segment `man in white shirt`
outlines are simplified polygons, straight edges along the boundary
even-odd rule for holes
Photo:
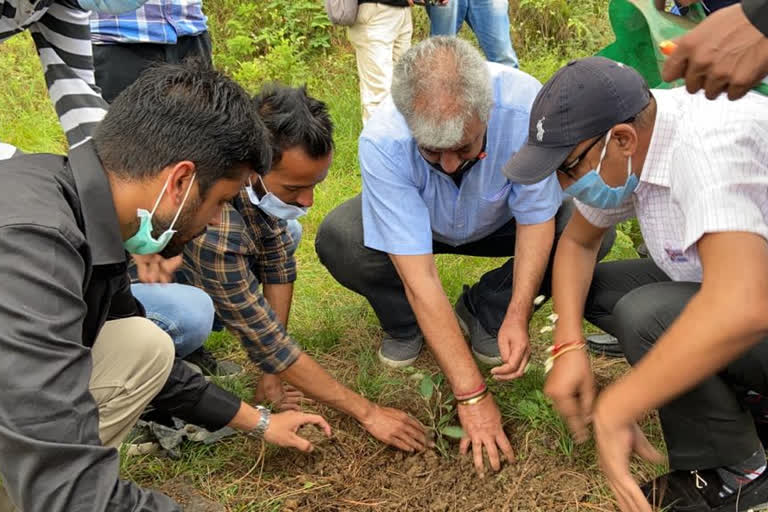
[[[764,411],[756,409],[754,420],[747,405],[762,406],[758,393],[768,393],[768,169],[768,98],[749,93],[741,102],[707,101],[703,94],[690,95],[683,89],[650,91],[636,71],[606,59],[590,58],[573,62],[556,73],[536,97],[530,124],[541,128],[509,162],[504,172],[510,179],[530,184],[556,173],[563,190],[575,198],[576,210],[557,247],[553,280],[555,309],[559,315],[547,392],[579,441],[585,439],[590,419],[594,425],[600,461],[623,511],[651,511],[651,504],[668,510],[741,511],[768,502],[768,471],[754,422],[764,420]],[[583,316],[618,338],[633,371],[595,397],[595,386],[581,331]],[[637,215],[651,259],[598,264],[590,287],[590,277],[601,238],[608,226]],[[660,459],[634,422],[652,409],[658,407],[672,471],[640,488],[629,473],[629,457],[634,452],[651,459]]]

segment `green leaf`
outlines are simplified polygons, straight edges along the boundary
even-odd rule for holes
[[[424,398],[428,400],[432,397],[434,389],[434,384],[431,378],[431,376],[427,375],[421,381],[419,388],[419,392]]]
[[[461,427],[457,426],[448,426],[440,429],[440,433],[445,436],[455,439],[462,439],[465,435],[465,433]]]

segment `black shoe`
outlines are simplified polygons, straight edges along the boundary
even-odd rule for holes
[[[184,361],[195,365],[201,369],[204,375],[218,377],[231,377],[239,374],[243,371],[242,367],[230,361],[226,361],[220,362],[215,359],[212,354],[202,347],[185,357]]]
[[[609,334],[594,334],[586,337],[587,348],[592,354],[610,357],[625,357],[621,346],[616,337]]]
[[[765,510],[761,507],[768,507],[768,471],[764,471],[759,477],[738,489],[731,495],[724,497],[720,497],[720,493],[723,488],[723,482],[714,469],[695,471],[673,471],[641,486],[644,493],[649,502],[653,507],[662,509],[666,512],[743,512]]]

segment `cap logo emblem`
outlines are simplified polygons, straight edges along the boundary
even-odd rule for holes
[[[536,137],[539,142],[542,142],[545,131],[543,126],[543,122],[545,119],[545,117],[542,117],[537,123],[536,125],[537,133]]]

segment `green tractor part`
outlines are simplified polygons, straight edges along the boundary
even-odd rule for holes
[[[598,55],[632,66],[643,76],[651,88],[668,88],[683,85],[681,80],[671,83],[664,82],[661,77],[661,71],[666,57],[661,52],[659,48],[660,43],[682,36],[705,18],[704,12],[699,4],[693,4],[684,17],[657,10],[653,0],[611,0],[609,6],[609,17],[616,41],[599,52]],[[768,96],[768,86],[764,82],[754,89]]]

